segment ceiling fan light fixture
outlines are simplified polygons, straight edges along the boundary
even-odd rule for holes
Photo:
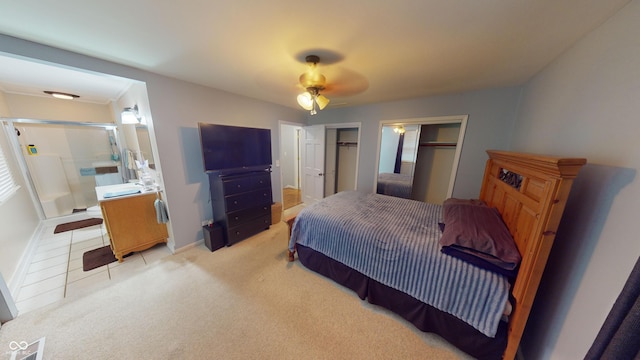
[[[324,96],[322,95],[317,95],[315,100],[318,105],[319,109],[322,110],[329,104],[330,100]]]
[[[325,76],[317,70],[317,64],[319,61],[319,57],[315,55],[310,55],[306,57],[306,61],[309,67],[307,71],[300,75],[299,79],[300,85],[306,89],[306,91],[298,95],[297,100],[299,105],[305,110],[309,110],[311,115],[317,114],[316,105],[319,110],[323,110],[329,103],[329,99],[319,93],[319,92],[325,88],[326,80]]]
[[[297,101],[298,103],[303,109],[308,110],[312,110],[313,108],[313,99],[312,95],[308,92],[305,91],[297,96]]]
[[[326,79],[324,75],[320,74],[313,66],[313,68],[302,74],[299,79],[301,85],[305,88],[314,87],[319,88],[323,88],[326,83]]]

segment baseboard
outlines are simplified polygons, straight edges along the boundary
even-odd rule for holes
[[[199,245],[204,244],[204,238],[202,238],[194,242],[181,247],[176,249],[175,247],[172,251],[173,254],[177,254],[183,252]]]
[[[37,227],[30,238],[27,246],[23,252],[17,267],[16,271],[9,281],[8,284],[9,289],[14,299],[18,298],[20,289],[28,272],[29,267],[35,254],[39,241],[43,234],[43,230],[45,229],[45,225],[43,221],[40,221]]]

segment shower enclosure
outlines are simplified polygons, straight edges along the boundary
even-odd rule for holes
[[[95,190],[96,186],[119,184],[126,181],[123,166],[122,149],[119,145],[117,128],[115,124],[84,123],[73,122],[20,119],[3,120],[19,163],[30,187],[32,197],[37,198],[46,219],[68,215],[98,204]]]

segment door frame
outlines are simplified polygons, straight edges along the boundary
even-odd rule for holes
[[[354,189],[358,191],[358,181],[360,153],[361,135],[362,134],[361,127],[361,122],[350,122],[348,123],[325,124],[325,129],[351,129],[356,128],[358,132],[357,141],[358,145],[356,148],[356,165],[354,171],[355,171],[354,184]],[[325,145],[326,148],[326,142]],[[325,171],[326,174],[326,168]]]
[[[279,133],[279,154],[276,166],[279,167],[280,175],[280,179],[282,179],[282,169],[280,163],[282,152],[282,126],[285,125],[297,127],[301,129],[309,125],[298,123],[280,120],[278,129]],[[358,143],[361,144],[362,130],[361,122],[350,122],[346,123],[324,124],[316,124],[319,125],[324,125],[325,129],[358,128]],[[354,189],[357,189],[358,182],[360,154],[360,145],[357,148],[357,156],[355,172],[355,180]],[[298,169],[301,171],[303,164],[300,156],[298,159]],[[302,179],[299,179],[298,186],[302,189]],[[283,195],[281,190],[281,203],[283,203]],[[300,148],[300,144],[298,144],[298,148]],[[301,138],[297,140],[300,142]]]
[[[284,189],[284,181],[282,167],[282,157],[283,151],[282,142],[283,144],[282,130],[283,126],[290,126],[295,128],[298,130],[297,135],[297,152],[294,166],[296,173],[298,189],[302,192],[302,185],[301,172],[302,160],[300,154],[300,134],[299,130],[304,128],[305,124],[279,120],[278,131],[278,158],[276,161],[276,165],[280,174],[281,184],[280,195],[280,203],[284,205],[284,194],[282,190]]]

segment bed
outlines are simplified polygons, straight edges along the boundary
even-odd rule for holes
[[[423,331],[436,333],[457,347],[478,359],[514,359],[538,287],[573,180],[587,160],[579,158],[564,158],[490,150],[479,198],[488,207],[497,211],[522,258],[514,278],[480,268],[468,262],[440,251],[442,206],[382,195],[357,192],[338,193],[302,210],[295,219],[289,245],[289,259],[293,261],[295,252],[302,265],[353,290],[362,299],[395,312]]]
[[[408,174],[394,173],[379,173],[377,181],[377,193],[387,195],[410,199],[411,197],[413,176]]]

